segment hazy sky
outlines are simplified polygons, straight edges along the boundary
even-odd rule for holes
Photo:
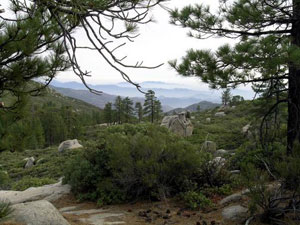
[[[207,85],[202,83],[196,78],[184,78],[176,74],[175,70],[171,69],[167,62],[174,59],[179,59],[184,56],[186,51],[191,48],[208,49],[215,49],[220,45],[228,41],[225,39],[218,39],[198,40],[187,36],[188,30],[169,24],[169,15],[167,11],[159,7],[152,10],[152,13],[156,22],[147,24],[141,26],[139,31],[140,35],[135,41],[121,48],[117,52],[120,57],[127,56],[125,61],[133,64],[137,61],[143,61],[145,65],[153,66],[164,63],[161,67],[153,70],[141,69],[131,69],[125,70],[133,81],[137,82],[150,81],[161,81],[165,82],[176,83],[182,86],[191,87],[204,90],[208,89]],[[106,64],[96,52],[82,50],[78,57],[80,63],[83,69],[92,72],[92,77],[87,79],[87,82],[91,84],[97,84],[118,83],[123,81],[119,73]],[[170,8],[181,8],[187,4],[202,3],[208,4],[215,8],[218,4],[218,0],[172,0],[164,4]],[[68,81],[77,80],[72,71],[68,71],[61,74],[56,78],[60,81]],[[83,44],[86,40],[83,37],[83,31],[77,30],[76,36]]]

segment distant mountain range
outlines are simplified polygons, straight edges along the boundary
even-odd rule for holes
[[[175,84],[170,84],[162,82],[148,82],[150,81],[139,84],[144,88],[142,90],[146,92],[150,89],[154,91],[156,95],[164,105],[168,105],[174,108],[183,107],[196,103],[200,101],[220,102],[220,95],[219,91],[200,91],[184,88],[179,88],[179,85]],[[121,96],[135,97],[139,97],[144,98],[143,93],[139,92],[134,86],[127,83],[118,83],[120,84],[106,85],[89,85],[92,89],[98,90],[110,95]],[[82,83],[74,82],[68,82],[64,83],[55,80],[51,82],[52,86],[64,88],[68,88],[78,90],[86,90],[86,87]]]
[[[170,115],[176,113],[181,113],[179,112],[185,111],[196,112],[198,110],[198,106],[200,106],[200,111],[203,111],[208,109],[212,109],[217,107],[221,105],[221,104],[209,102],[207,101],[201,101],[201,102],[194,104],[191,105],[184,108],[178,108],[171,110],[167,112]]]
[[[51,86],[59,92],[67,96],[77,98],[99,107],[103,108],[107,102],[114,102],[115,96],[130,97],[135,102],[143,102],[144,97],[143,93],[139,92],[134,86],[126,82],[108,85],[88,85],[92,88],[103,92],[100,96],[90,93],[82,83],[74,82],[60,82],[55,80],[51,82]],[[175,108],[184,108],[197,103],[201,102],[220,103],[221,90],[201,91],[185,88],[180,88],[180,85],[171,83],[152,81],[147,81],[140,84],[145,92],[150,89],[154,91],[156,95],[161,102],[164,110],[166,112]],[[252,92],[244,90],[236,89],[232,91],[232,95],[240,95],[247,99],[251,99],[252,95]]]

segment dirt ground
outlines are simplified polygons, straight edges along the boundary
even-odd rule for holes
[[[101,207],[101,209],[105,209],[111,212],[120,212],[124,213],[122,220],[128,225],[234,225],[236,224],[223,222],[221,214],[223,208],[221,206],[212,208],[207,211],[195,211],[184,209],[182,205],[176,201],[172,200],[167,200],[160,202],[140,202],[129,204],[125,204]],[[76,210],[100,209],[94,202],[78,202],[73,195],[69,194],[54,202],[53,205],[58,209],[72,206],[76,206]],[[63,213],[63,215],[68,222],[72,225],[90,225],[79,220],[86,217],[89,215],[85,214],[79,216],[70,214]],[[2,225],[24,225],[19,223],[5,222],[7,223],[0,223]],[[262,224],[252,220],[251,225],[262,225]]]
[[[126,214],[122,219],[126,224],[131,225],[165,225],[169,224],[180,225],[227,225],[221,222],[221,209],[213,208],[208,211],[193,211],[184,209],[182,206],[173,200],[167,200],[162,202],[139,202],[131,204],[126,204],[102,207],[102,209],[107,209],[114,212],[123,212]],[[60,208],[72,206],[77,206],[78,210],[100,208],[94,203],[89,202],[81,203],[77,202],[73,196],[69,195],[53,203],[58,209]],[[65,218],[69,221],[71,225],[86,225],[79,221],[86,215],[78,216],[63,214]]]

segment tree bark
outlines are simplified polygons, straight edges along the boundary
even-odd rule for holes
[[[289,80],[288,103],[288,119],[287,142],[287,155],[291,155],[296,142],[300,142],[300,67],[296,62],[291,62],[289,66]],[[294,22],[292,23],[291,42],[292,48],[300,48],[300,0],[293,0],[293,12]]]

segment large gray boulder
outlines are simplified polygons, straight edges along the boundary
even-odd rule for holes
[[[161,126],[167,127],[168,129],[178,135],[186,137],[189,136],[191,136],[193,131],[193,126],[190,120],[186,117],[186,113],[184,112],[177,115],[169,116],[165,116],[162,121]]]
[[[83,146],[79,144],[78,140],[76,139],[72,140],[67,140],[61,143],[58,148],[58,151],[62,153],[63,152],[66,150],[80,148],[84,147]]]
[[[32,202],[24,203],[17,204],[12,206],[13,212],[11,216],[11,217],[14,221],[19,222],[26,225],[70,225],[67,221],[51,203],[45,200],[39,200],[41,201],[36,201]]]
[[[228,222],[232,222],[229,224],[241,224],[246,221],[249,215],[248,210],[248,209],[240,205],[233,205],[235,206],[230,206],[223,209],[222,214],[223,219]]]
[[[69,194],[72,188],[68,185],[63,185],[61,181],[59,182],[51,185],[47,185],[40,187],[32,187],[27,189],[23,191],[0,191],[0,196],[1,200],[9,201],[13,204],[42,200],[54,201],[66,194]]]

